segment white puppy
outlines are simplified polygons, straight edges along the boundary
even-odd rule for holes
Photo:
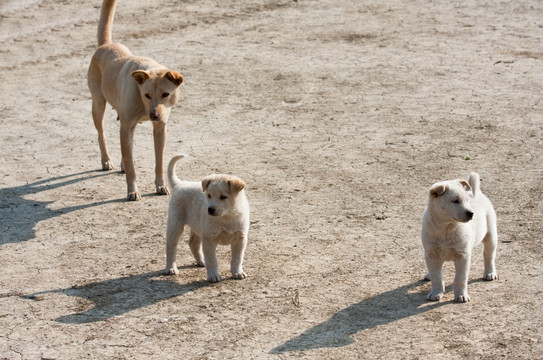
[[[166,272],[171,275],[179,274],[176,263],[177,246],[186,224],[191,228],[189,243],[191,251],[199,265],[206,267],[208,281],[214,282],[221,281],[216,254],[216,248],[218,244],[231,246],[232,255],[231,260],[231,270],[233,278],[242,279],[248,277],[242,268],[242,264],[247,241],[249,226],[249,206],[245,191],[245,183],[237,177],[223,174],[206,176],[201,182],[180,181],[175,174],[176,163],[186,155],[177,155],[172,158],[168,167],[168,179],[173,192],[169,207],[166,238],[167,246],[167,265]]]
[[[456,273],[454,280],[454,300],[458,302],[466,302],[470,300],[467,290],[467,286],[472,249],[482,241],[484,245],[484,280],[496,280],[495,260],[497,244],[497,237],[496,214],[490,201],[480,190],[479,174],[471,173],[468,182],[461,180],[438,182],[430,188],[427,206],[422,219],[422,231],[421,235],[428,272],[424,279],[431,280],[431,290],[427,296],[429,300],[438,301],[442,298],[445,289],[442,271],[444,261],[454,261]]]

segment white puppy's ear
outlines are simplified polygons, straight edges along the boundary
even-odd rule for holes
[[[464,189],[468,191],[472,190],[472,188],[468,182],[464,180],[460,180],[460,184],[464,187]]]
[[[228,179],[228,183],[230,190],[231,193],[237,193],[244,189],[245,188],[245,184],[241,179],[237,178],[233,178],[229,180]]]
[[[145,71],[141,70],[137,70],[131,73],[132,76],[140,85],[150,78],[150,74]]]
[[[430,193],[431,197],[436,198],[442,195],[446,192],[447,188],[448,187],[444,184],[436,184],[430,189]]]
[[[212,181],[213,179],[210,175],[202,180],[202,188],[203,192],[205,192]]]

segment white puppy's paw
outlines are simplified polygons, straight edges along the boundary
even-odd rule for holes
[[[159,195],[169,195],[170,193],[170,192],[167,186],[156,186],[156,193]]]
[[[237,279],[243,279],[247,278],[247,274],[245,272],[241,271],[234,273],[232,273],[232,278]]]
[[[111,160],[109,160],[102,163],[102,169],[105,171],[114,169],[114,166]]]
[[[170,267],[165,270],[165,274],[168,275],[178,275],[179,273],[179,269],[178,271],[177,266],[173,265],[175,266]]]
[[[212,282],[218,282],[222,281],[222,277],[221,276],[218,272],[213,272],[215,273],[208,274],[207,279],[207,281]]]
[[[489,272],[491,273],[484,274],[483,279],[489,281],[495,280],[498,279],[498,274],[495,272]]]
[[[454,300],[456,302],[464,303],[470,301],[470,298],[468,294],[466,293],[461,293],[463,294],[455,295]]]
[[[431,301],[440,301],[443,296],[443,292],[442,292],[431,290],[427,296],[427,299]]]

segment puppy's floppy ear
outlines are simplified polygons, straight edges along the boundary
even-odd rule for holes
[[[150,78],[150,74],[145,71],[141,70],[135,70],[137,71],[133,71],[131,75],[140,85],[144,83],[146,80]]]
[[[472,188],[468,182],[464,180],[460,180],[460,184],[468,191],[472,190]]]
[[[430,193],[431,197],[436,198],[442,195],[446,192],[447,188],[448,187],[444,184],[436,184],[430,189]]]
[[[230,190],[231,193],[235,193],[239,192],[245,188],[245,184],[241,179],[237,178],[232,178],[228,180],[228,183]]]
[[[180,86],[183,82],[183,76],[178,72],[173,70],[169,70],[171,71],[166,72],[164,76],[167,79],[173,83],[177,86]]]
[[[202,180],[202,188],[203,192],[205,192],[210,184],[213,180],[213,179],[210,175]]]

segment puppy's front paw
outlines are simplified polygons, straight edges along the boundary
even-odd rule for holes
[[[178,271],[177,266],[174,265],[174,266],[167,268],[165,272],[166,275],[178,275],[179,273],[179,269]]]
[[[109,160],[102,163],[102,168],[105,172],[106,171],[114,169],[114,166],[111,160]]]
[[[218,273],[208,274],[207,279],[207,281],[212,282],[218,282],[222,281],[222,279],[221,275],[217,272]]]
[[[127,197],[128,201],[137,201],[141,200],[141,196],[139,192],[135,191],[137,192],[130,192]]]
[[[498,274],[495,272],[491,272],[489,273],[484,275],[483,278],[485,280],[490,281],[498,279]]]
[[[463,294],[455,295],[454,300],[456,302],[464,303],[470,301],[470,298],[468,294],[466,293]]]
[[[431,290],[427,296],[427,299],[431,301],[440,301],[443,296],[443,292],[440,292],[432,290],[432,292]]]
[[[245,272],[241,271],[239,272],[237,272],[232,274],[232,278],[237,279],[243,279],[247,278],[247,274]]]
[[[169,195],[170,193],[170,192],[167,186],[157,186],[156,189],[156,193],[159,195]]]

